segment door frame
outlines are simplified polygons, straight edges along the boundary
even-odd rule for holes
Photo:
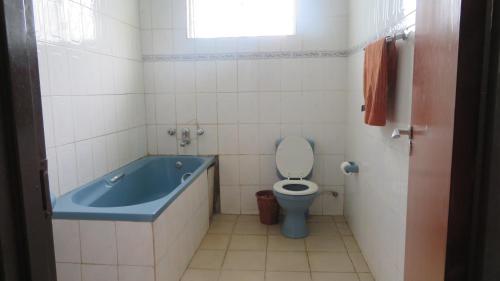
[[[36,39],[34,27],[33,5],[31,0],[1,0],[0,5],[0,85],[1,89],[0,102],[0,243],[0,280],[29,280],[52,281],[56,280],[55,260],[51,219],[51,208],[47,172],[38,68]]]

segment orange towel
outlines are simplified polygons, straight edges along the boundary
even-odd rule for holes
[[[387,104],[387,97],[394,89],[396,79],[397,63],[397,51],[395,41],[386,42],[384,38],[369,45],[365,48],[364,75],[364,88],[365,110],[365,116],[364,120],[366,124],[374,126],[383,126],[386,124]]]

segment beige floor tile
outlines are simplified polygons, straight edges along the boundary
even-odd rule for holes
[[[346,220],[344,216],[340,215],[336,215],[334,216],[333,217],[334,221],[339,223],[342,222],[346,222]]]
[[[353,236],[342,236],[342,238],[347,249],[349,253],[353,253],[360,252],[360,249],[357,243],[357,242]]]
[[[239,215],[225,214],[214,214],[212,218],[213,221],[218,221],[235,222],[237,220],[238,216]]]
[[[339,222],[341,223],[336,223],[337,228],[341,235],[347,235],[351,236],[353,235],[347,223],[345,222]]]
[[[238,222],[235,227],[234,229],[234,233],[237,234],[258,235],[266,235],[267,233],[267,226],[262,224],[259,222]]]
[[[213,234],[231,234],[233,230],[235,222],[218,221],[214,221],[210,226],[208,233]]]
[[[340,236],[310,236],[306,238],[307,251],[327,251],[342,252],[346,252],[346,248],[342,239]]]
[[[219,250],[198,250],[193,257],[189,266],[189,268],[204,269],[220,269],[224,259],[225,251]]]
[[[255,215],[240,215],[237,220],[237,222],[251,222],[260,223],[260,221],[259,216]]]
[[[274,224],[276,225],[269,225],[268,228],[268,235],[281,235],[281,228],[279,224]]]
[[[224,261],[223,268],[225,270],[265,270],[265,266],[266,254],[264,251],[231,251],[231,250],[227,252],[226,257]]]
[[[358,275],[355,273],[334,273],[316,272],[312,272],[312,280],[315,281],[359,281]]]
[[[223,271],[221,272],[219,281],[264,281],[265,279],[265,272],[263,271],[246,271],[232,270],[230,271]]]
[[[368,273],[358,273],[360,281],[375,281],[374,276],[373,278],[372,274]]]
[[[369,273],[370,271],[370,270],[362,254],[360,253],[350,253],[349,255],[355,268],[357,272],[364,273]]]
[[[192,269],[188,269],[184,274],[181,280],[182,281],[217,281],[219,278],[219,271],[217,270],[208,270]]]
[[[269,271],[287,272],[290,271],[309,271],[309,266],[306,252],[281,252],[269,251],[267,254],[267,263],[266,270]]]
[[[267,241],[267,237],[262,235],[232,235],[230,244],[229,249],[232,250],[256,250],[265,251],[266,249]]]
[[[338,272],[340,273],[355,272],[354,267],[349,257],[346,253],[326,252],[308,252],[309,258],[309,262],[311,267],[311,271],[328,272]]]
[[[271,235],[273,236],[268,236],[268,250],[271,251],[305,251],[305,244],[304,239],[293,239],[285,237],[281,235]]]
[[[310,281],[311,277],[309,272],[266,272],[266,281]]]
[[[308,217],[308,222],[333,222],[333,217],[331,216],[316,215],[312,215]]]
[[[229,235],[217,234],[207,234],[202,241],[200,247],[200,249],[207,250],[225,250],[227,247],[229,243],[230,237]]]
[[[331,222],[330,223],[326,222],[312,222],[307,224],[309,229],[310,235],[340,235],[336,227],[335,223]]]

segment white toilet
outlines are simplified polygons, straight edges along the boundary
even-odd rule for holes
[[[314,162],[313,146],[305,138],[294,136],[283,138],[277,147],[276,156],[276,162],[278,173],[284,179],[274,184],[273,191],[279,204],[286,212],[284,221],[281,227],[282,234],[291,238],[300,238],[305,237],[309,234],[306,222],[306,218],[308,210],[318,193],[319,189],[316,183],[308,180],[311,176]]]

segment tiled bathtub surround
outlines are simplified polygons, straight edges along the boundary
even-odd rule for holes
[[[95,281],[99,280],[114,281],[170,281],[179,280],[208,229],[208,186],[206,170],[153,222],[99,221],[77,220],[54,220],[53,223],[58,280],[65,281]]]
[[[359,111],[363,101],[363,70],[364,52],[357,46],[366,41],[385,35],[387,31],[414,25],[415,1],[391,1],[352,0],[350,4],[350,45],[355,51],[350,54],[348,63],[349,73],[349,90],[346,114],[347,122],[347,137],[346,158],[360,164],[360,174],[346,178],[346,192],[345,215],[374,275],[377,280],[392,281],[403,281],[406,216],[406,210],[409,151],[407,139],[392,140],[390,136],[394,128],[406,128],[410,123],[413,62],[413,36],[410,40],[397,43],[399,48],[398,79],[396,94],[389,100],[389,121],[386,127],[370,127],[363,124],[363,113]]]
[[[340,196],[336,199],[329,193],[325,193],[317,199],[311,211],[315,214],[341,214],[343,207],[343,191],[344,179],[338,168],[344,157],[345,113],[347,81],[347,59],[343,53],[338,56],[301,57],[297,58],[279,57],[262,59],[258,57],[241,55],[248,54],[291,52],[302,53],[320,50],[345,50],[347,46],[347,26],[348,0],[298,1],[297,36],[283,37],[222,38],[214,39],[185,39],[186,8],[184,0],[142,0],[141,7],[142,48],[146,59],[144,66],[147,118],[148,152],[152,154],[220,154],[220,162],[222,213],[251,214],[258,212],[254,193],[261,189],[270,189],[277,180],[274,153],[276,140],[283,136],[298,135],[313,139],[316,143],[315,151],[316,155],[313,180],[321,186],[338,192]],[[190,128],[192,132],[198,127],[205,129],[205,135],[195,136],[192,144],[184,148],[179,146],[179,133],[177,137],[167,135],[168,128],[177,128],[178,132],[185,127]],[[228,52],[236,55],[228,57]]]
[[[140,41],[139,16],[139,5],[137,0],[109,1],[34,0],[35,18],[45,134],[49,167],[51,193],[55,195],[63,194],[75,188],[146,154],[145,101],[144,103],[142,55]]]

